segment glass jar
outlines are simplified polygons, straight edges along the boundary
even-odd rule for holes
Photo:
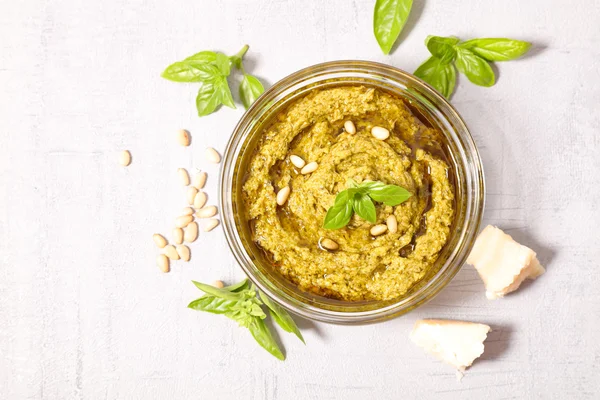
[[[250,279],[257,287],[275,301],[292,312],[307,318],[326,322],[347,324],[372,322],[391,318],[408,312],[430,300],[456,275],[468,256],[480,227],[484,205],[484,175],[477,148],[465,124],[455,109],[437,92],[427,84],[410,74],[390,66],[366,61],[337,61],[315,65],[299,71],[279,81],[264,93],[249,109],[238,123],[224,153],[220,197],[223,225],[227,241],[236,259]],[[272,268],[265,255],[251,239],[249,226],[245,218],[241,191],[245,177],[247,163],[264,129],[274,116],[292,102],[313,90],[348,84],[360,85],[377,88],[394,94],[404,99],[413,111],[440,130],[446,139],[448,157],[454,173],[456,215],[448,241],[431,272],[402,297],[391,301],[374,301],[350,302],[331,299],[301,291]]]

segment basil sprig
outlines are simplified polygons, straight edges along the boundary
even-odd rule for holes
[[[414,75],[424,80],[436,89],[447,98],[451,97],[456,84],[456,69],[463,74],[473,83],[480,86],[489,87],[495,84],[495,74],[489,63],[496,61],[509,61],[521,57],[530,49],[531,43],[517,40],[502,38],[492,38],[474,39],[463,42],[454,37],[428,36],[425,43],[432,56],[416,69]]]
[[[413,0],[376,0],[374,11],[373,24],[374,34],[378,43],[384,54],[389,54],[393,46],[404,26],[407,20],[411,10]]]
[[[167,67],[161,76],[174,82],[199,82],[200,86],[196,100],[196,105],[199,116],[205,116],[215,111],[219,106],[223,105],[236,109],[228,80],[233,66],[239,70],[243,76],[239,89],[239,96],[243,104],[247,109],[264,91],[264,87],[258,79],[245,71],[242,60],[250,46],[246,45],[236,54],[231,57],[219,52],[209,51],[202,51],[183,60],[174,63]]]
[[[395,206],[402,203],[411,197],[411,193],[407,190],[399,186],[393,185],[387,185],[378,181],[366,181],[359,184],[352,180],[348,180],[348,184],[349,188],[338,193],[333,206],[328,209],[324,222],[323,228],[331,230],[340,229],[348,224],[353,214],[355,213],[364,219],[372,223],[376,223],[376,210],[373,201],[381,202],[389,206]]]
[[[192,281],[205,295],[191,302],[187,307],[195,310],[209,312],[215,314],[221,314],[237,322],[241,326],[247,328],[259,345],[280,360],[284,361],[285,357],[264,321],[266,317],[263,306],[267,307],[272,318],[279,326],[287,332],[293,333],[304,343],[303,336],[295,323],[287,311],[250,285],[246,279],[234,285],[228,286],[221,289],[198,282]]]

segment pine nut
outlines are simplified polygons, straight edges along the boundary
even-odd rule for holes
[[[119,163],[123,166],[129,166],[131,163],[131,154],[128,150],[124,150],[120,152],[119,157]]]
[[[183,228],[193,221],[194,217],[191,215],[184,215],[179,217],[178,217],[175,222],[176,227],[179,228]]]
[[[328,250],[334,251],[338,249],[339,247],[338,243],[332,240],[327,238],[323,238],[320,242],[320,246],[325,249]]]
[[[220,162],[221,158],[221,157],[217,151],[213,148],[207,148],[205,152],[205,155],[208,161],[215,164]]]
[[[178,260],[181,258],[180,257],[177,251],[173,245],[168,245],[164,248],[165,254],[169,259],[174,260]]]
[[[190,243],[195,241],[198,237],[198,224],[195,222],[190,222],[184,230],[184,241]]]
[[[176,250],[180,258],[184,261],[189,261],[191,257],[190,250],[188,246],[181,244],[176,246]]]
[[[389,230],[390,233],[396,233],[398,230],[398,226],[396,217],[392,213],[387,219],[387,226]]]
[[[153,239],[156,245],[160,248],[164,248],[168,243],[167,241],[162,235],[158,234],[154,234],[153,237]]]
[[[314,172],[318,167],[318,163],[316,162],[311,162],[306,165],[301,169],[301,173],[304,174],[308,174]]]
[[[185,146],[187,146],[186,147],[190,145],[190,139],[191,141],[190,135],[188,131],[183,129],[177,132],[177,139],[180,145]]]
[[[173,241],[175,244],[179,244],[183,243],[183,239],[184,233],[182,228],[174,228],[172,233]]]
[[[194,208],[190,207],[184,207],[182,211],[182,216],[187,215],[193,215],[195,211]]]
[[[306,162],[300,157],[296,155],[292,155],[288,158],[290,158],[290,160],[295,167],[300,169],[303,168],[306,164]]]
[[[344,124],[345,131],[351,134],[355,134],[356,132],[356,128],[353,122],[351,121],[346,121]]]
[[[217,207],[215,206],[207,206],[202,208],[196,212],[196,217],[201,218],[209,218],[215,216],[217,213]]]
[[[217,219],[210,219],[205,226],[204,229],[205,232],[209,232],[211,231],[219,225],[219,220]]]
[[[379,224],[374,226],[370,229],[370,234],[373,236],[377,236],[381,235],[386,232],[388,228],[387,225],[383,224]]]
[[[168,273],[170,270],[170,265],[169,258],[164,254],[159,254],[157,257],[157,264],[160,269],[163,273]]]
[[[224,283],[222,281],[218,280],[217,280],[213,282],[212,286],[213,286],[220,289],[224,287]]]
[[[196,187],[192,186],[189,186],[187,190],[186,197],[188,204],[193,205],[195,198],[198,192],[198,190]]]
[[[207,173],[205,172],[200,172],[196,174],[195,173],[193,180],[193,187],[194,185],[197,189],[201,189],[204,188],[207,178]]]
[[[197,209],[201,209],[206,204],[207,200],[207,196],[205,192],[201,191],[200,191],[195,195],[193,203],[193,207]]]
[[[291,192],[291,190],[289,186],[285,186],[287,187],[281,188],[277,194],[276,199],[277,204],[281,206],[285,204],[288,199]]]
[[[390,134],[389,130],[385,128],[377,126],[374,126],[371,130],[372,135],[377,139],[382,140],[384,140],[388,138]]]
[[[190,183],[190,178],[188,172],[185,168],[179,168],[177,171],[178,175],[183,186],[188,186]]]

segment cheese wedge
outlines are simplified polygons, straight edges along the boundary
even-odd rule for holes
[[[488,225],[479,235],[469,256],[467,262],[475,267],[485,284],[487,299],[496,299],[517,289],[525,279],[535,279],[546,271],[540,264],[533,250],[514,241],[511,236],[496,227]]]
[[[491,329],[488,325],[478,323],[448,320],[425,319],[417,321],[410,335],[410,339],[416,344],[421,347],[427,352],[437,357],[461,371],[472,365],[473,361],[482,355],[484,351],[484,342]]]

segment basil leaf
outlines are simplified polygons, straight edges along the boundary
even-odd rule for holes
[[[243,80],[240,84],[239,89],[239,95],[245,108],[249,108],[252,103],[264,92],[264,88],[261,82],[257,78],[253,76],[248,74],[244,74]]]
[[[220,53],[216,53],[215,62],[214,60],[214,65],[218,68],[222,75],[226,76],[226,77],[230,75],[231,69],[231,63],[232,63],[229,57],[224,54],[219,52]]]
[[[464,42],[459,45],[459,47],[467,49],[488,61],[507,61],[516,59],[528,52],[532,44],[528,42],[503,38],[484,38],[482,39],[475,39]]]
[[[283,329],[287,332],[294,333],[304,344],[305,342],[301,333],[296,324],[287,311],[282,307],[278,304],[273,301],[266,295],[262,292],[259,292],[261,298],[263,302],[269,309],[270,314],[274,321]]]
[[[405,24],[409,16],[413,1],[411,0],[377,0],[375,4],[373,23],[374,34],[378,43],[384,54],[389,54],[393,46]]]
[[[370,197],[366,194],[359,193],[354,196],[353,201],[353,207],[355,212],[362,218],[372,223],[376,223],[376,211],[375,206],[372,201]]]
[[[217,82],[217,87],[220,94],[220,99],[221,103],[233,109],[236,109],[230,88],[225,77]]]
[[[207,295],[200,298],[191,302],[187,307],[195,310],[208,312],[216,314],[224,314],[229,311],[230,311],[232,306],[236,304],[237,300],[230,300],[217,297],[211,295]]]
[[[393,185],[385,185],[382,187],[373,187],[369,189],[369,195],[372,199],[376,201],[381,202],[389,206],[395,206],[404,202],[411,197],[411,193],[407,190],[399,186]]]
[[[450,37],[428,36],[426,40],[426,45],[431,54],[440,59],[441,64],[447,64],[455,60],[456,55],[456,51],[454,47],[459,41],[459,38]]]
[[[353,212],[352,205],[351,201],[347,200],[338,202],[336,197],[336,203],[328,210],[325,218],[323,228],[331,230],[340,229],[348,224],[352,216]],[[344,192],[340,192],[339,196]]]
[[[212,51],[202,51],[184,59],[184,61],[193,61],[199,63],[212,63],[216,61],[217,53]]]
[[[224,287],[224,289],[229,291],[232,292],[238,292],[249,288],[248,279],[243,279],[243,280],[235,284],[228,286]]]
[[[162,77],[175,82],[192,82],[209,81],[219,74],[218,68],[214,65],[208,64],[197,63],[193,61],[184,61],[180,62],[177,62],[168,66],[161,75]]]
[[[194,281],[192,281],[195,286],[202,291],[210,295],[224,299],[237,301],[243,297],[238,293],[233,293],[225,289],[220,289],[213,286]]]
[[[280,360],[284,360],[285,358],[278,345],[271,334],[265,323],[262,319],[258,318],[254,318],[249,322],[248,328],[256,341],[262,347],[274,356]]]
[[[487,61],[466,49],[458,47],[457,49],[456,68],[462,73],[473,83],[480,86],[489,87],[494,85],[495,81],[495,74]]]
[[[444,97],[449,98],[453,93],[456,83],[456,70],[452,64],[444,64],[436,57],[432,56],[422,64],[417,69],[414,73],[414,75],[420,78],[424,81],[428,83],[441,93]]]

